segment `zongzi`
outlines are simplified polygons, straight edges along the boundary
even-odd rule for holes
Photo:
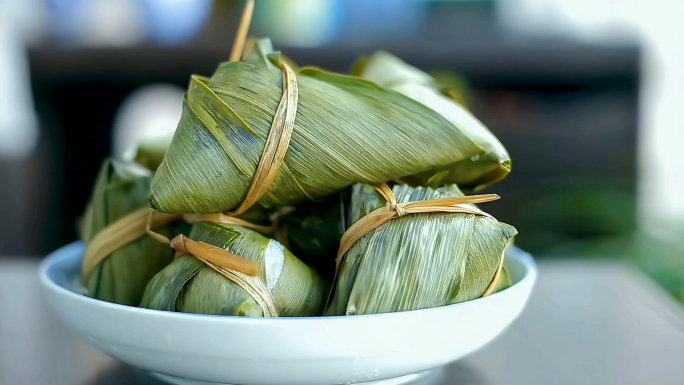
[[[297,202],[330,194],[356,182],[377,183],[425,171],[480,155],[484,151],[456,126],[435,111],[399,93],[360,78],[337,74],[313,68],[303,68],[296,75],[298,98],[294,128],[284,162],[260,203],[266,207]],[[161,212],[180,213],[206,213],[232,210],[244,199],[251,184],[283,95],[283,62],[275,55],[268,55],[268,61],[258,61],[222,63],[211,78],[193,76],[184,102],[182,116],[170,147],[152,182],[150,193],[150,205]],[[259,49],[249,53],[259,54]]]
[[[394,312],[435,307],[466,301],[482,296],[500,273],[503,260],[503,252],[510,238],[516,234],[515,228],[484,215],[445,213],[431,212],[406,215],[392,219],[364,235],[346,252],[339,268],[334,296],[327,313],[331,315],[346,315]],[[349,227],[365,216],[389,203],[371,186],[357,183],[353,189],[349,213]],[[436,188],[395,185],[393,189],[397,204],[463,196],[456,186]],[[476,211],[480,211],[474,205],[465,205]]]
[[[424,185],[428,179],[438,172],[448,172],[443,179],[444,184],[457,184],[462,188],[477,191],[506,177],[511,172],[511,159],[505,148],[489,130],[465,108],[453,99],[442,94],[435,79],[426,73],[406,63],[387,52],[379,51],[369,57],[359,59],[352,70],[352,74],[365,78],[409,97],[440,114],[483,149],[484,153],[463,159],[459,159],[450,164],[402,178],[407,183],[415,185]]]
[[[167,245],[161,244],[145,234],[131,242],[122,245],[116,250],[92,266],[87,256],[84,262],[84,281],[89,297],[116,303],[134,306],[138,305],[148,282],[159,271],[173,260],[173,250]],[[152,176],[150,171],[133,163],[124,163],[114,160],[106,159],[102,166],[97,179],[91,199],[81,224],[81,237],[88,249],[100,233],[119,220],[146,207],[150,181]],[[169,224],[155,230],[167,236],[171,235],[173,224]]]
[[[277,316],[309,316],[321,314],[326,294],[327,285],[319,275],[293,255],[277,241],[269,239],[251,230],[239,226],[206,222],[200,222],[193,225],[189,239],[223,249],[258,264],[258,277],[268,291],[267,295],[272,296]],[[222,274],[209,263],[191,255],[183,255],[160,272],[150,281],[140,306],[153,309],[205,314],[261,317],[265,315],[265,311],[258,301],[242,286]]]

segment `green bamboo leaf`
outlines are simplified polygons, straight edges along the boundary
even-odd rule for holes
[[[294,203],[327,195],[357,182],[376,183],[414,174],[481,154],[483,150],[474,143],[458,128],[431,109],[399,93],[359,78],[307,68],[298,73],[299,101],[293,136],[283,166],[268,192],[259,203],[266,207]],[[214,212],[232,210],[244,199],[262,153],[274,114],[282,96],[282,70],[265,65],[238,62],[222,63],[210,79],[195,76],[191,81],[181,120],[166,157],[153,179],[150,194],[150,205],[161,212]],[[270,55],[269,60],[283,60]]]
[[[513,227],[491,218],[466,214],[429,213],[409,215],[391,220],[365,235],[347,253],[338,273],[334,296],[328,311],[330,315],[370,314],[412,310],[446,305],[465,301],[480,297],[490,284],[498,267],[508,240],[517,233]],[[349,215],[348,227],[372,211],[386,204],[371,185],[354,185]],[[396,184],[393,189],[399,203],[436,199],[463,195],[456,186],[437,189]]]
[[[236,289],[236,285],[225,277],[211,269],[205,266],[199,272],[183,289],[183,294],[179,299],[177,306],[178,311],[190,313],[258,317],[263,317],[263,310],[249,294],[240,288]]]
[[[95,267],[86,286],[88,295],[94,298],[126,305],[138,306],[148,281],[165,266],[171,262],[173,257],[173,249],[147,236],[143,236],[119,249]],[[146,205],[151,175],[150,171],[138,165],[106,159],[102,166],[92,196],[81,225],[81,238],[87,246],[97,234],[109,225],[128,214]],[[160,233],[170,237],[172,232],[173,224],[156,230]]]
[[[257,38],[249,38],[244,51],[242,61],[250,64],[266,66],[266,67],[274,69],[275,67],[268,55],[275,53],[271,40],[268,38],[255,39]],[[278,60],[282,61],[288,64],[293,71],[297,72],[299,71],[299,67],[294,61],[278,52]]]
[[[484,149],[484,153],[465,159],[461,159],[451,164],[411,176],[403,179],[412,185],[425,185],[429,178],[436,173],[445,171],[449,173],[443,180],[444,184],[457,184],[464,188],[477,191],[506,177],[511,170],[511,160],[505,148],[487,128],[465,108],[455,101],[441,93],[435,79],[426,73],[404,62],[387,52],[379,51],[369,57],[361,59],[352,69],[352,73],[387,87],[411,98],[435,111],[457,127],[479,146]]]
[[[260,277],[275,298],[277,311],[280,316],[303,316],[320,315],[327,290],[327,284],[316,272],[298,259],[279,243],[240,226],[202,222],[193,225],[189,238],[225,249],[245,258],[260,263]],[[205,314],[259,317],[263,315],[263,311],[244,289],[192,256],[185,256],[176,260],[154,277],[148,286],[141,306],[153,309]]]
[[[205,265],[203,262],[191,256],[182,256],[162,270],[151,279],[145,291],[140,307],[171,311],[175,311],[178,306],[178,302],[184,287]]]
[[[245,49],[243,53],[243,57],[242,61],[251,64],[264,66],[270,68],[274,68],[274,66],[268,58],[268,55],[274,51],[271,40],[267,38],[261,39],[253,38],[249,38],[245,45]]]

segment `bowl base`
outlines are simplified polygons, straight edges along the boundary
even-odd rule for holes
[[[424,382],[426,380],[431,379],[441,372],[441,369],[434,369],[423,372],[389,379],[367,382],[344,383],[344,385],[352,384],[375,385],[404,385],[413,384],[418,385],[429,384]],[[240,385],[238,384],[231,384],[211,382],[182,378],[155,372],[150,372],[151,376],[164,382],[175,385]]]

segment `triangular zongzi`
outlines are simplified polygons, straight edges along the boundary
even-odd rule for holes
[[[200,222],[193,225],[189,239],[218,247],[229,251],[251,261],[257,262],[259,266],[259,276],[272,295],[279,316],[309,316],[321,314],[327,292],[327,284],[316,272],[298,259],[278,242],[267,238],[251,230],[239,226],[206,222]],[[150,281],[140,306],[153,309],[206,314],[261,317],[264,311],[247,291],[194,256],[185,255],[178,258]]]
[[[360,78],[328,72],[314,68],[303,68],[296,75],[299,92],[294,129],[284,161],[268,191],[259,202],[266,207],[325,196],[357,182],[376,183],[418,173],[479,155],[484,151],[457,127],[435,111],[399,93]],[[255,64],[251,62],[222,63],[211,78],[192,76],[184,104],[182,116],[170,147],[152,182],[150,194],[150,205],[161,212],[182,213],[207,213],[232,210],[245,198],[261,156],[283,93],[283,73],[280,68],[259,62]],[[276,56],[270,54],[269,59],[280,64]]]
[[[466,301],[482,296],[490,285],[502,262],[503,252],[509,239],[516,234],[515,228],[489,217],[470,214],[438,213],[410,214],[390,220],[363,236],[345,255],[338,272],[334,296],[327,313],[332,315],[370,314],[413,310],[441,306]],[[349,226],[374,210],[386,205],[386,201],[370,185],[358,184],[353,189],[349,214]],[[438,188],[420,187],[416,188],[405,185],[395,185],[393,190],[398,203],[421,201],[452,197],[463,196],[456,186]]]

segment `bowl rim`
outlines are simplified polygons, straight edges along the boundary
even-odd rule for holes
[[[83,241],[76,241],[61,247],[50,253],[41,262],[38,269],[39,279],[44,289],[52,291],[76,301],[93,306],[103,307],[124,312],[131,312],[153,316],[199,321],[206,320],[240,323],[252,323],[256,322],[271,324],[296,321],[317,322],[332,322],[344,319],[350,321],[381,317],[385,318],[398,317],[409,314],[423,314],[439,312],[454,308],[467,306],[507,295],[511,289],[528,285],[533,285],[538,274],[538,267],[530,254],[514,246],[511,247],[515,254],[511,257],[520,261],[525,268],[525,272],[519,281],[504,290],[491,295],[459,303],[437,307],[396,312],[347,316],[287,317],[250,317],[186,313],[143,308],[113,303],[89,297],[60,286],[50,276],[49,271],[60,263],[74,258],[74,254],[78,254],[78,260],[83,259]]]

